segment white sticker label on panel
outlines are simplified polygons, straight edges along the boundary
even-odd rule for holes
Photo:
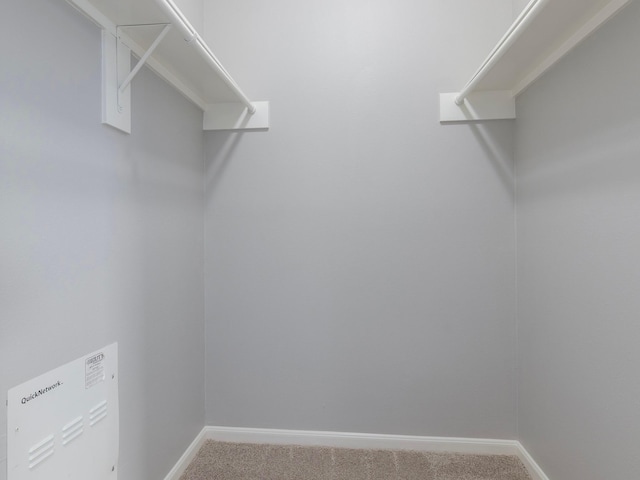
[[[105,368],[104,363],[105,355],[101,352],[86,359],[85,364],[85,388],[88,389],[104,381],[105,379]]]

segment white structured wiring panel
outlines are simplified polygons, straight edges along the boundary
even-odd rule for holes
[[[117,480],[119,441],[118,380],[117,344],[114,343],[13,388],[8,393],[7,470],[9,480]]]

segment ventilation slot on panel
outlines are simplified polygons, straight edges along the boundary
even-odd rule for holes
[[[62,428],[62,441],[63,447],[67,445],[83,433],[84,429],[83,417],[81,416],[70,422]]]
[[[89,412],[89,422],[90,426],[93,426],[102,420],[107,416],[107,402],[108,401],[104,400],[92,408]]]
[[[54,452],[54,435],[49,435],[41,441],[36,444],[29,449],[28,454],[28,459],[29,463],[28,468],[32,469],[38,465],[51,456]]]

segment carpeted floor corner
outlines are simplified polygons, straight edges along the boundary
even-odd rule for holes
[[[383,450],[361,450],[337,448],[228,443],[208,440],[179,480],[531,480],[524,466],[517,457],[505,455],[480,455]]]

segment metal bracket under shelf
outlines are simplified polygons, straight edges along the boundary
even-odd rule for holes
[[[144,54],[133,69],[119,86],[119,92],[124,91],[128,87],[130,83],[144,65],[166,35],[168,33],[172,26],[171,24],[156,24],[164,26],[164,28]],[[150,25],[128,25],[125,27],[138,26],[152,26]],[[117,29],[124,27],[126,26],[121,26]]]
[[[131,133],[131,82],[150,57],[171,28],[171,24],[153,24],[151,25],[125,25],[129,27],[164,26],[161,32],[144,54],[140,58],[135,67],[131,70],[131,50],[122,40],[119,35],[114,35],[103,28],[102,33],[102,123],[109,125],[126,133]],[[126,26],[117,26],[118,30]]]

